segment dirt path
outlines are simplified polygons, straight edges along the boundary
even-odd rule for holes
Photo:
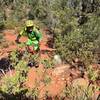
[[[40,94],[41,99],[44,95],[45,96],[46,91],[49,91],[49,94],[53,96],[54,96],[60,93],[63,89],[65,85],[64,81],[61,81],[61,77],[56,76],[52,74],[53,70],[52,69],[48,69],[45,75],[44,72],[45,70],[42,64],[41,65],[40,63],[39,68],[35,69],[37,68],[30,68],[30,71],[29,69],[27,80],[25,84],[27,84],[25,85],[31,89],[33,88],[37,85],[36,82],[40,83],[38,85],[38,86],[40,93]],[[5,53],[0,57],[4,57],[8,55],[9,51],[13,51],[14,49],[18,48],[17,44],[15,43],[16,35],[15,36],[14,31],[10,31],[6,30],[8,31],[4,31],[4,35],[5,35],[4,37],[6,41],[9,45],[7,48],[4,48],[0,51]],[[50,52],[54,50],[54,49],[48,47],[47,45],[48,37],[49,36],[44,33],[43,34],[43,38],[40,44],[40,48],[42,51],[46,51],[45,50]],[[49,76],[51,80],[50,84],[46,85],[43,82],[43,81],[46,76]],[[49,58],[48,54],[46,53],[41,53],[41,59],[45,59]],[[23,37],[22,37],[20,41],[23,42],[27,41],[27,38]]]

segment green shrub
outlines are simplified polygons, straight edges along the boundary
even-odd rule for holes
[[[77,87],[70,86],[66,87],[63,91],[60,96],[62,98],[69,98],[71,100],[91,100],[93,95],[94,95],[94,92],[99,89],[99,88],[93,85],[89,85],[91,86],[86,87],[88,88],[84,87],[86,88],[79,87],[75,88]]]
[[[51,82],[51,78],[47,75],[45,76],[43,81],[45,85],[47,85]]]
[[[54,63],[52,59],[46,59],[40,62],[44,65],[45,70],[46,69],[51,68],[54,68]]]
[[[99,70],[94,70],[92,65],[88,67],[87,70],[88,76],[90,80],[95,81],[98,79],[99,75],[98,71],[99,73]]]
[[[28,90],[27,94],[26,92],[26,97],[29,97],[33,99],[31,100],[38,100],[39,92],[38,88],[34,88],[30,90]]]
[[[3,36],[3,33],[0,33],[0,42],[2,42],[3,38],[4,34]]]
[[[95,61],[95,55],[94,55],[92,50],[99,47],[99,42],[96,41],[99,41],[99,35],[100,37],[99,33],[100,27],[99,29],[100,24],[99,21],[100,23],[100,18],[96,15],[93,13],[90,14],[84,13],[79,10],[78,11],[74,9],[74,10],[70,8],[66,7],[65,8],[62,12],[62,9],[58,9],[57,11],[59,12],[56,16],[58,19],[59,17],[59,26],[58,23],[56,27],[60,29],[61,30],[60,33],[57,31],[55,31],[55,35],[54,39],[55,41],[54,42],[56,43],[54,43],[56,50],[57,48],[57,53],[61,54],[59,55],[64,59],[62,60],[69,61],[70,63],[71,59],[78,57],[81,59],[87,64],[91,63]],[[80,19],[80,17],[75,17],[74,14],[78,13],[81,17],[84,16],[88,19],[86,20],[80,25],[78,21],[81,20],[81,21],[84,19]]]
[[[18,93],[25,89],[25,87],[24,89],[22,85],[23,83],[24,81],[25,83],[25,77],[24,77],[18,72],[17,71],[13,77],[13,75],[11,76],[6,76],[2,78],[2,82],[3,81],[1,86],[0,89],[2,91],[5,93],[14,94]]]
[[[4,29],[4,15],[2,11],[0,9],[0,28],[1,30]]]
[[[12,52],[11,51],[10,58],[11,64],[14,69],[14,74],[11,74],[10,72],[10,76],[6,75],[7,76],[2,77],[2,80],[3,82],[1,86],[1,90],[6,93],[14,94],[15,95],[17,93],[19,93],[25,89],[23,86],[23,83],[25,83],[27,74],[29,67],[28,69],[27,63],[24,59],[20,59],[19,61],[18,55],[18,51],[16,50]]]

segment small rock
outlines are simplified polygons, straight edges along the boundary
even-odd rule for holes
[[[65,79],[66,78],[62,78],[63,82]]]
[[[70,67],[70,65],[66,64],[68,65],[63,65],[58,67],[54,69],[53,74],[58,75],[60,75],[67,71]]]
[[[60,55],[54,55],[54,62],[57,66],[57,64],[62,64],[62,61]]]

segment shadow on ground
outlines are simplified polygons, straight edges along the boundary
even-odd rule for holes
[[[17,94],[17,92],[14,96],[14,94],[5,93],[1,91],[0,92],[0,100],[34,100],[30,97],[26,97],[25,94],[27,91],[28,90],[23,90],[25,91],[21,91],[21,92]],[[37,98],[34,99],[37,100]]]
[[[0,61],[0,69],[5,70],[3,71],[7,71],[9,68],[10,67],[11,69],[11,66],[9,58],[1,58]]]

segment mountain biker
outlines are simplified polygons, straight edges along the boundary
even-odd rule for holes
[[[34,51],[38,52],[40,49],[39,43],[42,37],[42,35],[40,31],[35,27],[33,21],[32,20],[28,20],[25,22],[25,26],[23,30],[21,30],[21,31],[17,37],[15,41],[18,43],[20,43],[19,40],[21,36],[27,36],[28,37],[28,41],[26,42],[27,48],[28,51],[31,52],[32,52],[30,48],[31,47],[33,47],[33,51]]]

